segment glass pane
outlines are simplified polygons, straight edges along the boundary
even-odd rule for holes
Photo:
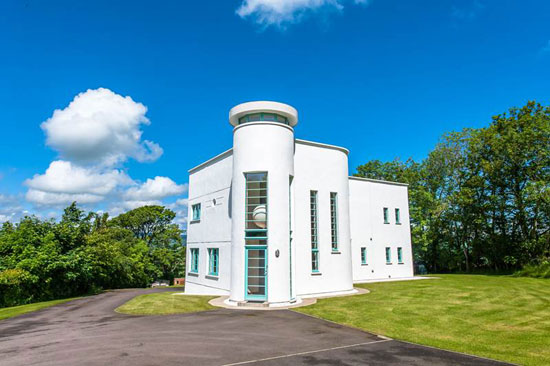
[[[250,295],[265,295],[266,276],[265,269],[266,262],[265,257],[265,250],[260,249],[256,250],[255,249],[251,249],[247,251],[248,260],[247,267],[247,281],[248,285],[247,292]]]
[[[250,286],[249,284],[248,289],[248,294],[251,295],[261,296],[265,295],[265,287],[257,286]]]

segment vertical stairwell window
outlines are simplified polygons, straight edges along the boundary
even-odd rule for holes
[[[400,217],[400,210],[399,208],[395,208],[395,222],[398,226],[399,225],[401,224]]]
[[[311,232],[311,254],[312,268],[312,272],[319,272],[319,260],[318,237],[318,219],[317,196],[317,191],[310,191],[310,210]]]
[[[398,247],[397,250],[398,259],[398,263],[401,264],[403,263],[403,258],[402,247]]]
[[[331,241],[332,251],[337,252],[338,250],[338,228],[337,205],[337,193],[331,191],[330,196],[330,202],[331,224]]]
[[[367,263],[367,254],[366,247],[361,247],[361,263],[362,265],[366,265]]]
[[[386,263],[387,264],[391,264],[391,249],[390,247],[386,247],[385,249]]]
[[[246,245],[259,245],[263,246],[267,245],[268,217],[268,191],[267,172],[261,172],[257,173],[245,173],[246,180],[245,219],[245,241]]]
[[[389,224],[389,214],[388,209],[389,208],[385,207],[384,206],[383,211],[384,224]]]

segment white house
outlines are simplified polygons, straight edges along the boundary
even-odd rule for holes
[[[233,127],[233,148],[189,170],[189,215],[187,239],[187,271],[185,292],[192,294],[216,294],[229,296],[228,304],[236,305],[248,302],[261,302],[273,306],[282,306],[294,303],[305,297],[353,292],[353,283],[376,279],[413,277],[407,184],[352,177],[348,176],[348,149],[294,138],[294,129],[298,121],[298,112],[292,107],[283,103],[261,101],[239,104],[229,111],[229,121]]]

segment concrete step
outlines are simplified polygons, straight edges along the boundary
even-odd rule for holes
[[[238,306],[255,307],[269,307],[269,304],[266,302],[256,302],[242,301],[237,303]]]

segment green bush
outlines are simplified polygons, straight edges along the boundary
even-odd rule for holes
[[[29,290],[32,288],[32,275],[27,271],[19,269],[9,269],[0,271],[0,307],[6,307],[18,305],[22,303],[31,302],[32,296]]]
[[[175,213],[161,206],[144,206],[128,212],[110,220],[107,214],[86,213],[73,204],[65,209],[61,221],[41,220],[35,217],[24,217],[16,225],[8,222],[0,225],[0,308],[79,296],[97,292],[104,289],[147,286],[154,280],[160,278],[170,280],[183,274],[185,259],[180,227],[172,223]]]
[[[546,259],[539,264],[527,265],[520,271],[516,272],[516,276],[526,277],[541,278],[550,278],[550,260]]]

